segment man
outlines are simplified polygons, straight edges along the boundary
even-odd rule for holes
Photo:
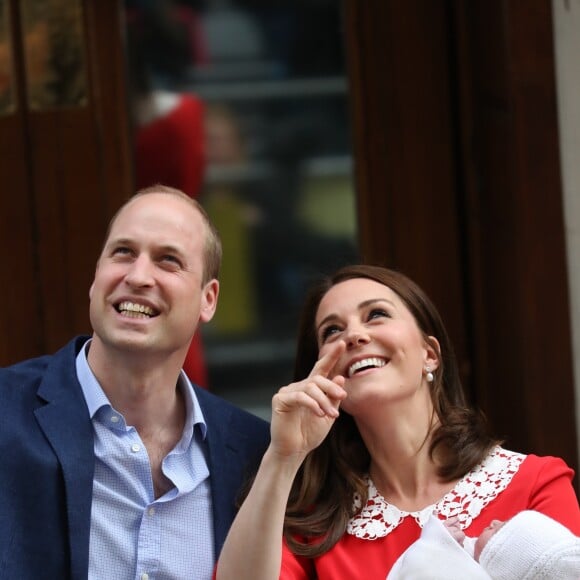
[[[56,354],[27,361],[0,370],[0,578],[34,579],[188,579],[209,578],[234,515],[237,495],[251,467],[255,465],[267,445],[269,429],[267,423],[190,384],[181,367],[198,323],[210,322],[218,301],[221,248],[219,237],[200,206],[181,191],[157,185],[133,196],[112,220],[89,293],[92,337],[77,337]]]

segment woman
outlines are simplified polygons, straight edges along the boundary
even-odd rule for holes
[[[573,473],[560,458],[518,454],[502,448],[488,432],[483,416],[468,405],[459,380],[457,365],[447,333],[437,311],[422,290],[400,273],[374,266],[348,266],[314,289],[306,304],[300,328],[296,366],[296,382],[279,390],[272,402],[271,441],[252,486],[231,529],[218,563],[217,578],[286,579],[309,578],[384,578],[403,551],[419,537],[422,526],[433,512],[439,519],[457,518],[466,535],[477,536],[494,519],[505,520],[523,509],[535,509],[559,521],[576,534],[580,534],[580,509],[571,481]]]

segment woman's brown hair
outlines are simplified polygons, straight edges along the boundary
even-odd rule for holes
[[[366,265],[345,266],[332,275],[321,280],[308,294],[300,320],[294,374],[294,380],[299,381],[307,377],[318,358],[318,346],[315,331],[315,319],[320,302],[329,289],[342,282],[356,278],[366,278],[387,286],[399,296],[414,317],[426,341],[430,335],[438,340],[440,362],[430,386],[433,405],[438,421],[431,434],[429,449],[432,458],[437,448],[438,474],[446,482],[462,477],[483,460],[489,451],[498,441],[491,437],[483,414],[469,405],[461,383],[454,351],[441,317],[432,302],[418,285],[401,273],[382,267]],[[322,444],[308,455],[294,482],[287,507],[284,530],[286,541],[294,553],[310,557],[319,556],[332,548],[345,532],[348,521],[354,515],[353,500],[355,494],[361,496],[363,506],[367,498],[366,476],[371,459],[352,417],[343,410]]]

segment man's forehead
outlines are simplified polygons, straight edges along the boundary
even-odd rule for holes
[[[124,227],[139,226],[146,226],[149,221],[153,228],[156,224],[174,226],[180,228],[195,229],[206,228],[203,218],[197,208],[184,199],[166,194],[148,194],[130,201],[119,211],[111,227],[111,233]]]
[[[199,212],[195,206],[189,199],[172,194],[159,192],[158,194],[153,192],[136,196],[130,199],[120,211],[118,216],[134,211],[145,209],[152,209],[175,208],[181,213],[188,212],[199,216]]]
[[[183,243],[173,236],[160,236],[157,232],[153,232],[146,237],[139,235],[124,235],[126,232],[118,232],[118,236],[113,230],[105,245],[108,247],[113,246],[136,246],[146,244],[153,247],[157,250],[171,252],[184,252]]]
[[[113,244],[138,244],[145,243],[161,247],[178,249],[193,243],[197,243],[205,238],[205,225],[199,214],[187,213],[180,211],[176,213],[171,210],[165,211],[161,208],[155,209],[151,207],[132,212],[130,207],[125,207],[112,224],[104,245],[109,246]]]

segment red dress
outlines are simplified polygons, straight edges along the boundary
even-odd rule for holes
[[[560,522],[576,534],[580,536],[580,510],[572,482],[573,472],[560,458],[518,454],[498,447],[482,463],[458,482],[453,489],[436,504],[418,512],[404,512],[384,501],[369,478],[369,499],[363,508],[349,523],[347,531],[342,538],[330,551],[315,559],[296,557],[284,546],[280,579],[284,580],[313,578],[326,579],[347,579],[384,580],[397,559],[420,535],[421,525],[426,522],[430,513],[434,513],[443,520],[457,515],[467,536],[477,536],[494,519],[505,520],[525,509],[537,510]]]

